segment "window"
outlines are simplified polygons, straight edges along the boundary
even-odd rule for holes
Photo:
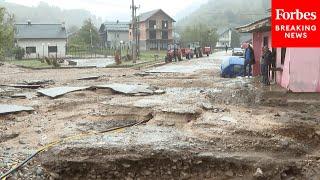
[[[57,46],[49,46],[48,48],[48,52],[51,53],[56,53],[57,51]]]
[[[27,54],[36,53],[36,47],[26,47],[26,52]]]
[[[168,29],[168,21],[162,21],[162,29]]]
[[[156,39],[156,31],[154,30],[150,30],[149,33],[149,39]]]
[[[286,52],[286,48],[281,48],[281,64],[283,65],[285,61]]]
[[[168,32],[166,31],[162,31],[162,39],[168,39]]]
[[[156,29],[156,21],[154,20],[150,20],[149,23],[149,28],[152,29]]]

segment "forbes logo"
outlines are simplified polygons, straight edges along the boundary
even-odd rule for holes
[[[287,12],[283,9],[276,9],[276,20],[311,20],[313,21],[317,19],[317,12],[302,12],[298,9],[292,12]]]

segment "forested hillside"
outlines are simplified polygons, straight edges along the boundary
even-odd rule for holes
[[[271,0],[210,0],[204,4],[197,10],[193,12],[189,15],[183,18],[177,22],[176,27],[179,29],[183,29],[187,26],[191,26],[195,25],[199,23],[203,23],[216,28],[219,30],[246,24],[250,22],[266,16],[267,14],[267,9],[269,9],[271,4]]]
[[[27,22],[27,20],[31,20],[32,22],[39,23],[58,23],[65,22],[68,27],[76,26],[80,27],[86,19],[91,18],[94,24],[97,26],[101,23],[102,20],[93,15],[88,11],[80,9],[68,10],[63,10],[58,7],[50,6],[49,4],[42,2],[36,7],[29,7],[12,3],[5,2],[0,0],[0,6],[5,7],[9,13],[14,14],[15,18],[15,22],[20,23]]]

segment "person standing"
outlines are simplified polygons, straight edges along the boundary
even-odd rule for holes
[[[226,54],[228,50],[228,45],[226,45],[225,48]]]
[[[253,76],[252,67],[255,63],[256,63],[255,58],[254,50],[251,44],[249,44],[248,47],[250,50],[250,54],[249,69],[249,74],[248,72],[249,76],[248,74],[249,77],[251,74],[251,78]]]
[[[272,54],[268,47],[266,45],[263,49],[263,53],[262,60],[263,60],[262,67],[262,74],[263,78],[262,79],[262,83],[265,85],[270,85],[269,76],[270,71],[269,70],[269,65],[271,64],[272,58]]]
[[[252,65],[255,64],[254,50],[253,49],[251,45],[249,43],[245,51],[245,55],[244,70],[244,76],[252,77]]]
[[[269,71],[271,71],[271,78],[269,78],[273,81],[275,81],[275,75],[276,61],[276,48],[272,48],[272,50],[271,57],[272,55],[271,61],[269,67]]]

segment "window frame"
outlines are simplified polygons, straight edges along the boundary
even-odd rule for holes
[[[169,35],[168,31],[162,31],[162,39],[168,40],[169,39]]]
[[[29,54],[33,54],[37,52],[36,49],[37,49],[36,46],[27,46],[26,49],[26,53]],[[30,50],[31,48],[31,52]]]
[[[157,20],[149,20],[149,29],[156,29],[157,22],[155,21]]]
[[[169,23],[169,21],[167,20],[162,20],[162,29],[168,29]]]
[[[58,51],[58,46],[48,46],[48,53],[57,53]],[[51,49],[54,48],[56,49],[53,51],[49,49]]]
[[[157,39],[157,35],[156,30],[149,30],[149,39],[153,40]]]

